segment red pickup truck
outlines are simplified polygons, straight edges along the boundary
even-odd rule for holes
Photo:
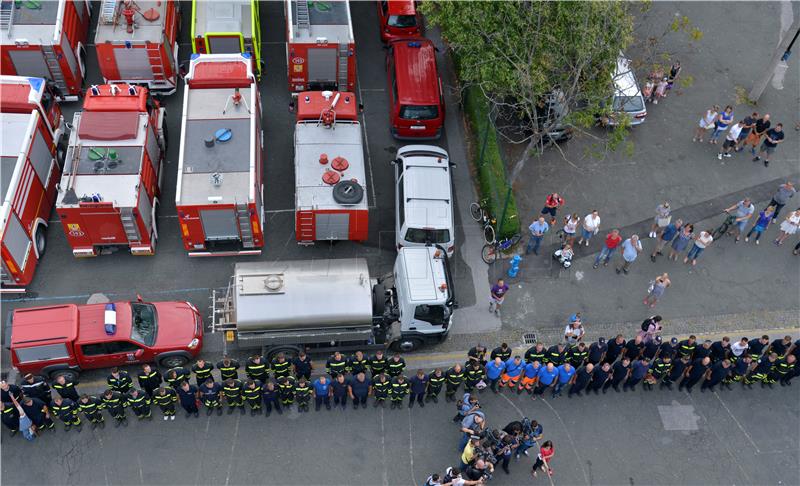
[[[7,346],[11,352],[12,364],[22,374],[29,373],[47,375],[53,378],[61,374],[76,379],[80,371],[85,370],[150,362],[169,368],[184,365],[198,355],[202,347],[203,323],[199,312],[190,302],[173,301],[148,303],[139,301],[80,305],[70,304],[14,310],[9,316],[4,333]]]

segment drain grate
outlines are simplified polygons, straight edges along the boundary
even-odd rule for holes
[[[535,333],[527,333],[523,334],[523,343],[527,345],[532,345],[536,343],[536,337]]]

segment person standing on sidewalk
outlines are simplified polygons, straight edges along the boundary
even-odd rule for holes
[[[767,130],[771,127],[770,116],[769,114],[765,114],[764,116],[757,120],[754,128],[748,137],[745,141],[745,146],[749,145],[750,147],[751,155],[756,156],[756,150],[761,142],[761,141]]]
[[[796,190],[793,183],[791,181],[787,181],[778,188],[778,190],[774,193],[768,206],[774,206],[775,208],[772,219],[772,223],[776,223],[779,214],[781,210],[795,194]]]
[[[638,235],[633,235],[622,243],[623,252],[622,256],[623,258],[623,264],[615,270],[618,275],[622,272],[628,274],[630,265],[635,261],[638,255],[643,250]]]
[[[599,226],[601,222],[598,211],[595,209],[584,217],[581,230],[581,235],[577,242],[578,246],[584,243],[587,247],[591,238],[594,235],[599,231]]]
[[[783,125],[779,122],[774,128],[767,131],[763,142],[757,155],[753,158],[753,162],[757,162],[763,158],[765,167],[769,167],[769,160],[771,155],[775,150],[778,144],[783,143],[785,135],[783,131]]]
[[[734,211],[735,218],[734,223],[736,230],[736,236],[735,241],[738,242],[749,220],[755,212],[755,207],[748,196],[729,208],[725,209],[726,214]],[[727,234],[732,235],[734,230],[730,230]]]
[[[525,250],[526,255],[532,252],[538,256],[538,251],[545,234],[549,231],[549,225],[545,220],[544,216],[541,216],[528,227],[531,235]]]
[[[758,118],[758,112],[754,112],[750,115],[745,117],[742,121],[742,128],[739,134],[738,139],[736,145],[735,152],[739,152],[742,151],[747,139],[751,132],[755,128],[755,124]]]
[[[489,382],[490,388],[494,393],[498,393],[497,385],[502,375],[505,371],[505,363],[500,356],[488,362],[485,368],[486,372],[486,377]]]
[[[667,273],[666,272],[655,278],[649,290],[649,294],[644,300],[644,304],[649,306],[650,308],[654,308],[657,302],[663,295],[666,289],[672,284]]]
[[[601,251],[597,256],[593,265],[593,269],[597,269],[601,261],[603,261],[603,265],[607,266],[610,259],[613,254],[622,241],[622,238],[619,233],[619,229],[613,229],[605,238],[604,246]]]
[[[713,237],[710,230],[706,231],[703,231],[698,235],[694,237],[694,242],[692,247],[687,254],[683,261],[685,263],[691,262],[692,266],[695,266],[698,258],[709,245],[713,243]]]
[[[575,239],[578,227],[580,223],[580,219],[577,213],[573,213],[572,215],[565,216],[564,221],[564,225],[562,231],[562,245],[566,244],[570,246],[574,244]]]
[[[694,227],[692,224],[685,224],[680,230],[670,246],[670,251],[667,258],[676,261],[681,253],[685,250],[689,243],[694,237],[693,231]]]
[[[491,287],[490,292],[490,298],[489,311],[494,313],[495,315],[499,316],[500,308],[504,301],[505,295],[509,289],[509,286],[505,283],[503,279],[498,279],[495,285]]]
[[[706,131],[714,128],[714,125],[719,115],[720,106],[714,104],[711,108],[707,109],[705,113],[701,116],[698,125],[693,138],[693,142],[703,142],[703,138]]]
[[[728,158],[732,157],[731,153],[736,145],[745,122],[742,120],[731,126],[727,134],[724,142],[720,150],[717,155],[718,160],[722,160],[723,157]]]
[[[565,204],[565,200],[556,193],[552,193],[546,197],[545,205],[541,211],[542,215],[550,214],[550,221],[549,223],[551,226],[555,224],[557,212],[558,208]]]
[[[671,208],[669,202],[665,201],[656,208],[655,212],[656,214],[648,237],[654,238],[659,235],[670,222],[671,220]]]
[[[787,215],[787,216],[780,226],[780,233],[774,242],[776,245],[780,246],[790,235],[794,235],[797,231],[800,224],[800,208]]]
[[[755,232],[755,242],[758,246],[761,234],[767,229],[769,225],[775,210],[774,206],[770,206],[760,212],[755,224],[747,234],[745,238],[745,242],[748,242],[751,235]]]
[[[728,127],[733,121],[734,117],[734,112],[732,106],[728,105],[722,113],[720,113],[714,125],[714,130],[711,135],[709,139],[709,144],[716,144],[718,138]]]
[[[658,239],[655,247],[650,257],[652,262],[656,262],[656,255],[662,255],[662,249],[676,237],[682,227],[683,223],[681,219],[677,219],[676,221],[672,222],[666,226]]]

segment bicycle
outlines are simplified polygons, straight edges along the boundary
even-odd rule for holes
[[[727,233],[728,231],[733,225],[737,217],[725,211],[723,213],[727,215],[725,219],[720,226],[715,229],[711,235],[715,241],[717,240]]]
[[[483,234],[486,244],[491,244],[495,242],[496,238],[496,234],[494,228],[495,220],[489,216],[489,213],[484,208],[485,199],[480,202],[473,202],[470,206],[470,211],[472,218],[483,226]]]
[[[492,264],[499,259],[501,254],[508,251],[518,244],[521,239],[521,235],[518,233],[509,238],[505,238],[499,241],[488,242],[483,246],[481,254],[483,261],[488,264]]]

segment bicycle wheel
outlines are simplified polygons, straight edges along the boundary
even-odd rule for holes
[[[724,222],[712,232],[712,235],[711,235],[714,240],[719,240],[728,230],[730,226],[727,222]]]
[[[498,253],[495,245],[491,244],[485,244],[482,249],[481,254],[483,261],[487,264],[491,264],[495,262],[497,258]]]
[[[496,236],[495,231],[491,224],[487,222],[484,226],[484,238],[487,244],[492,244],[496,242]]]
[[[483,220],[484,216],[484,212],[480,205],[476,202],[472,202],[470,206],[470,212],[473,219],[478,222]]]

